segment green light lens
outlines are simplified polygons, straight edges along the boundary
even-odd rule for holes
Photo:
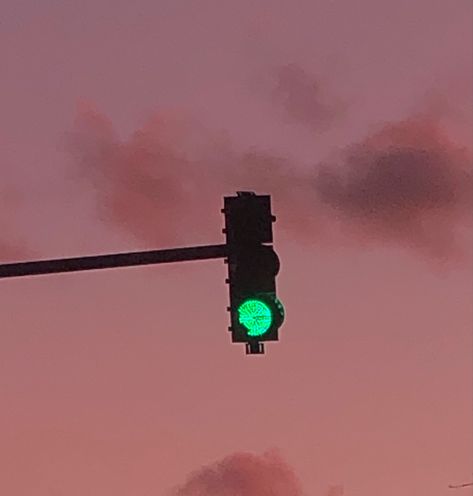
[[[239,323],[245,327],[248,331],[248,336],[256,337],[264,335],[270,328],[273,321],[273,316],[270,307],[262,301],[254,299],[250,299],[245,301],[239,306],[238,311]]]

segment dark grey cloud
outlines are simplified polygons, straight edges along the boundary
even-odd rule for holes
[[[388,124],[361,142],[346,147],[337,162],[317,166],[313,186],[318,201],[334,219],[348,226],[352,235],[365,240],[396,244],[418,249],[435,257],[447,257],[453,253],[456,228],[471,222],[473,183],[472,179],[471,156],[466,149],[450,141],[438,123],[426,117],[418,117],[396,123]]]

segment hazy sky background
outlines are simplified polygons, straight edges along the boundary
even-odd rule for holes
[[[273,195],[276,248],[283,263],[277,290],[288,312],[279,343],[268,345],[266,356],[245,357],[243,347],[230,344],[226,266],[215,261],[0,280],[0,493],[12,496],[244,495],[301,496],[363,496],[449,495],[448,483],[471,480],[473,461],[473,314],[471,203],[473,8],[469,0],[326,0],[218,1],[3,0],[0,18],[0,257],[3,262],[221,242],[223,196],[244,188]]]

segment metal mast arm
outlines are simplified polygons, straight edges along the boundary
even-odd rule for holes
[[[132,266],[157,264],[208,259],[223,258],[227,256],[227,245],[211,245],[158,250],[92,256],[13,263],[0,265],[0,278],[14,277],[79,271]]]

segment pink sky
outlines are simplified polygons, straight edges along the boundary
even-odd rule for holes
[[[243,188],[273,195],[276,248],[283,263],[277,290],[288,312],[279,343],[268,346],[264,357],[247,357],[228,335],[226,267],[219,261],[0,280],[0,493],[12,496],[155,496],[266,496],[339,496],[343,485],[345,496],[440,496],[449,493],[448,484],[473,478],[473,344],[471,200],[473,13],[471,2],[357,0],[200,2],[4,0],[0,22],[0,148],[1,262],[222,242],[222,197]],[[401,171],[401,179],[393,185],[393,171]]]

